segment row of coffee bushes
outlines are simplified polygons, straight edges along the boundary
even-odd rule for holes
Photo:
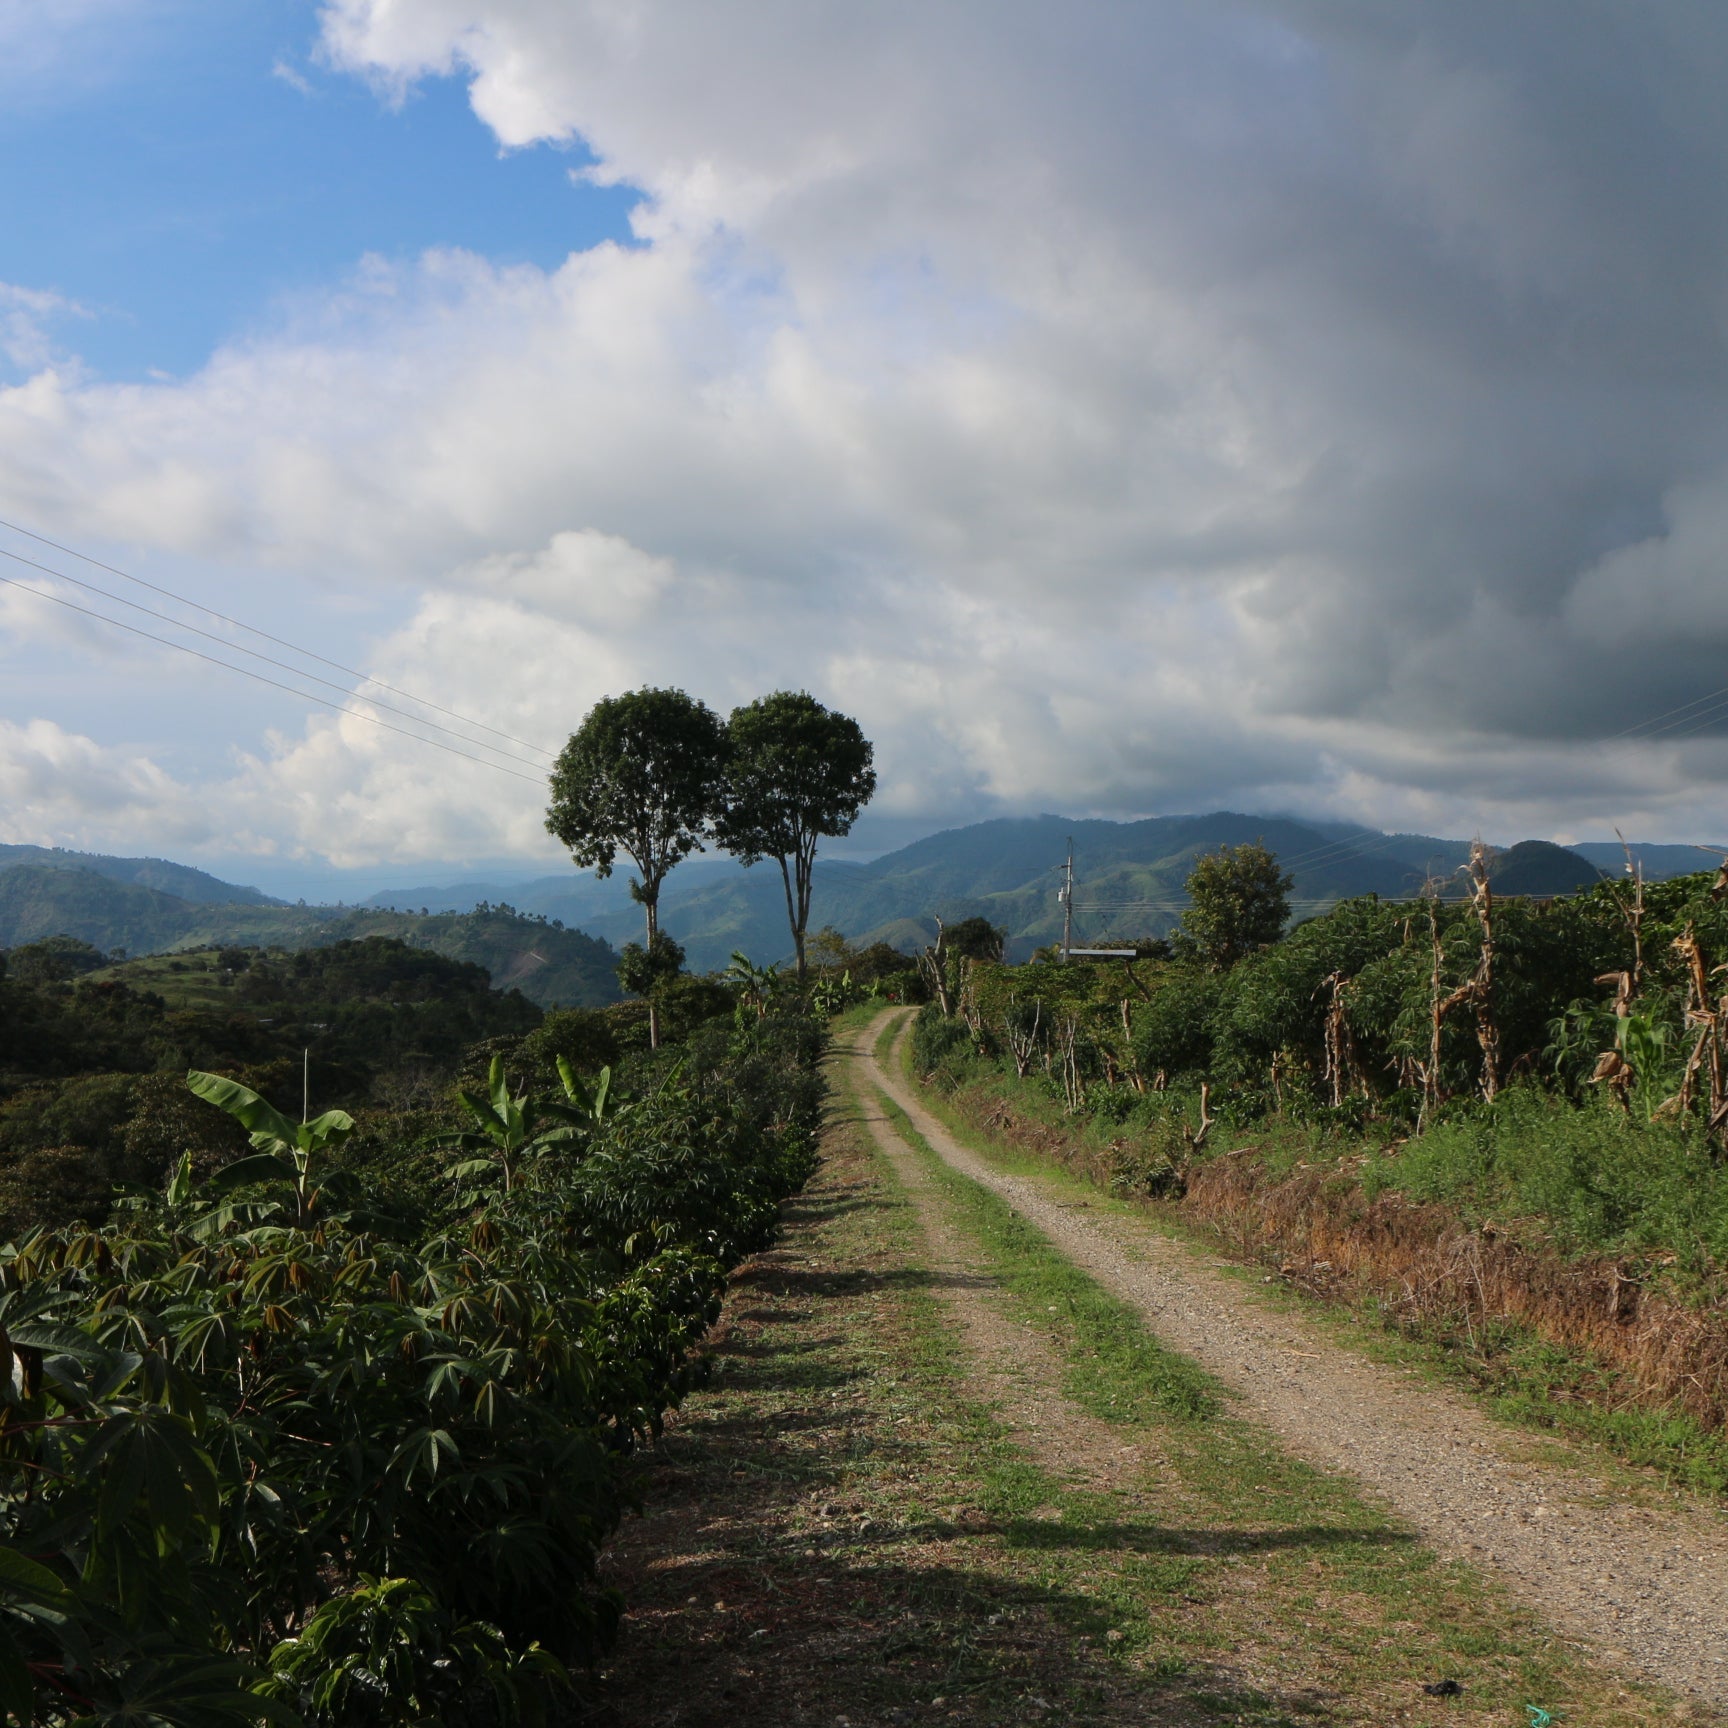
[[[198,1727],[254,1720],[382,1724],[531,1717],[605,1644],[621,1606],[598,1582],[597,1559],[629,1496],[629,1452],[687,1392],[731,1267],[773,1238],[779,1202],[810,1175],[821,1104],[821,1026],[795,1011],[700,1026],[675,1065],[641,1075],[633,1098],[569,1066],[551,1096],[523,1092],[502,1065],[466,1100],[464,1145],[414,1155],[421,1202],[379,1210],[368,1172],[342,1156],[350,1120],[339,1111],[296,1124],[244,1089],[203,1077],[198,1088],[250,1129],[254,1155],[203,1182],[188,1158],[162,1192],[135,1195],[104,1222],[41,1230],[0,1252],[0,1456],[6,1468],[0,1567],[0,1710],[28,1721],[147,1720]]]

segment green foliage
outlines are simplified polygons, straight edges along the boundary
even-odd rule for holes
[[[971,916],[945,927],[942,933],[942,944],[945,951],[959,958],[998,962],[1003,959],[1007,934],[1006,929],[991,924],[989,920],[981,916]]]
[[[1404,1145],[1393,1158],[1377,1157],[1364,1176],[1370,1193],[1393,1187],[1414,1200],[1445,1202],[1476,1220],[1540,1216],[1567,1248],[1626,1253],[1674,1251],[1697,1276],[1728,1265],[1728,1168],[1709,1155],[1700,1126],[1641,1121],[1597,1096],[1579,1108],[1527,1084],[1511,1087],[1490,1109],[1481,1107],[1440,1122]]]
[[[1209,1071],[1216,1039],[1218,1011],[1224,991],[1219,976],[1195,964],[1172,964],[1159,973],[1149,1001],[1137,1005],[1132,1019],[1134,1056],[1140,1072],[1151,1081],[1162,1074],[1166,1084],[1195,1078]]]
[[[66,935],[58,935],[11,949],[5,974],[22,983],[60,983],[102,968],[108,958],[90,943]]]
[[[806,972],[805,934],[808,922],[814,860],[819,839],[846,835],[876,788],[872,746],[853,719],[830,710],[805,692],[780,691],[733,710],[726,728],[727,755],[723,803],[717,826],[719,842],[748,866],[766,857],[780,864],[801,981]]]
[[[231,1116],[247,1130],[254,1154],[224,1168],[211,1184],[212,1191],[227,1195],[243,1189],[264,1191],[269,1197],[267,1204],[277,1208],[299,1228],[307,1230],[327,1207],[330,1152],[354,1131],[354,1119],[346,1112],[333,1109],[299,1125],[291,1122],[251,1089],[224,1077],[194,1070],[186,1078],[192,1093]]]
[[[646,1000],[655,997],[666,983],[677,976],[683,967],[685,956],[683,947],[664,932],[656,931],[648,945],[629,943],[621,950],[617,973],[620,985],[628,993]]]
[[[546,1015],[539,1027],[522,1039],[519,1047],[522,1059],[533,1067],[544,1083],[549,1083],[561,1058],[579,1072],[590,1073],[616,1062],[620,1052],[616,1033],[606,1015],[591,1009],[575,1008],[554,1011]]]
[[[310,1048],[315,1073],[352,1094],[392,1068],[446,1065],[479,1038],[528,1032],[540,1022],[540,1010],[515,992],[493,990],[485,970],[383,936],[294,953],[252,954],[245,970],[222,966],[215,954],[131,963],[69,985],[0,981],[0,1093],[29,1081],[92,1071],[150,1072],[191,1067],[228,1069],[292,1060],[297,1072],[302,1051]],[[158,981],[164,990],[135,991],[126,977]]]
[[[422,1585],[408,1578],[378,1579],[363,1575],[353,1590],[320,1604],[301,1632],[278,1643],[272,1652],[269,1695],[294,1701],[307,1724],[346,1723],[379,1728],[421,1728],[425,1723],[463,1719],[477,1707],[510,1723],[540,1717],[537,1696],[546,1685],[567,1680],[564,1665],[535,1643],[523,1652],[514,1651],[496,1628],[481,1622],[457,1621]]]
[[[212,950],[299,951],[379,937],[484,968],[501,989],[516,987],[541,1006],[600,1005],[616,1000],[612,951],[604,941],[505,905],[481,905],[465,913],[416,913],[376,908],[193,903],[81,869],[55,868],[0,868],[0,942],[30,943],[68,931],[112,952],[102,977],[121,980],[140,992],[157,991],[179,1007],[175,985],[206,985],[202,1006],[214,1001],[224,982]],[[149,958],[124,961],[125,952]]]
[[[589,1133],[604,1122],[611,1077],[610,1069],[603,1069],[593,1093],[583,1086],[567,1059],[557,1059],[565,1100],[538,1098],[526,1091],[510,1092],[501,1055],[492,1056],[484,1096],[459,1088],[457,1095],[476,1127],[447,1137],[441,1144],[451,1148],[484,1153],[484,1157],[454,1163],[447,1173],[460,1184],[480,1184],[479,1193],[496,1177],[506,1194],[516,1186],[525,1162],[549,1154],[573,1156]]]
[[[382,1232],[336,1194],[357,1127],[345,1111],[294,1123],[253,1088],[207,1073],[191,1082],[250,1137],[250,1152],[202,1183],[188,1154],[159,1193],[140,1195],[106,1221],[41,1231],[0,1253],[0,1701],[44,1723],[124,1719],[201,1727],[300,1718],[334,1728],[442,1720],[540,1720],[569,1663],[590,1661],[611,1634],[619,1603],[597,1580],[597,1554],[626,1504],[628,1452],[700,1376],[696,1345],[717,1312],[726,1268],[772,1239],[778,1202],[808,1175],[821,1107],[819,1026],[773,1015],[739,1033],[718,1022],[653,1091],[623,1099],[605,1070],[589,1085],[563,1057],[559,1097],[511,1092],[497,1063],[487,1093],[466,1099],[481,1141],[516,1158],[510,1181],[486,1183],[482,1201],[414,1214],[412,1231]]]
[[[951,1084],[959,1071],[973,1054],[973,1041],[964,1025],[953,1018],[943,1015],[936,1004],[927,1002],[914,1019],[911,1041],[912,1060],[919,1074],[929,1081]]]
[[[1190,902],[1174,933],[1173,944],[1179,956],[1197,960],[1215,970],[1226,970],[1246,955],[1277,941],[1289,914],[1288,896],[1293,881],[1265,846],[1257,842],[1224,847],[1199,859],[1184,885]]]
[[[753,1013],[757,1018],[765,1017],[785,986],[777,966],[771,964],[763,967],[756,967],[743,952],[733,951],[726,975],[727,980],[737,991],[737,1005],[740,1016]]]
[[[1130,967],[972,964],[953,1019],[927,1008],[913,1034],[917,1064],[947,1086],[1004,1065],[1112,1142],[1108,1160],[1136,1189],[1147,1186],[1135,1161],[1144,1153],[1149,1169],[1212,1154],[1190,1148],[1203,1081],[1215,1119],[1265,1139],[1259,1156],[1272,1168],[1364,1152],[1367,1191],[1391,1187],[1481,1220],[1536,1217],[1566,1251],[1665,1256],[1703,1288],[1728,1264],[1728,1162],[1721,1123],[1710,1126],[1708,1020],[1697,1015],[1688,944],[1696,942],[1706,978],[1728,960],[1728,903],[1712,899],[1708,874],[1647,889],[1639,989],[1616,1013],[1613,992],[1635,962],[1624,889],[1609,883],[1565,900],[1495,903],[1492,1014],[1508,1084],[1490,1106],[1481,1099],[1479,1025],[1466,989],[1481,963],[1482,926],[1468,904],[1425,905],[1352,900],[1218,971],[1199,959],[1137,962]],[[1433,1056],[1435,1004],[1443,1006],[1434,1096],[1424,1104],[1420,1073]]]
[[[577,865],[608,877],[621,850],[633,861],[639,874],[634,889],[649,912],[648,941],[656,932],[654,913],[664,875],[711,834],[720,803],[726,748],[722,722],[707,706],[680,690],[647,688],[599,701],[568,741],[553,770],[546,829],[568,847]]]

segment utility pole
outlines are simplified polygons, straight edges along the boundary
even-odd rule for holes
[[[302,1123],[306,1124],[309,1114],[309,1047],[303,1049],[303,1104]]]
[[[1072,837],[1069,837],[1066,863],[1051,868],[1061,873],[1064,879],[1058,897],[1064,911],[1063,935],[1061,946],[1061,963],[1067,965],[1075,952],[1088,959],[1107,958],[1135,959],[1137,954],[1136,949],[1085,947],[1075,950],[1072,939],[1074,879],[1074,854]]]
[[[1073,841],[1069,837],[1066,862],[1061,868],[1064,874],[1064,884],[1059,896],[1064,908],[1064,924],[1062,944],[1062,962],[1067,965],[1072,945],[1072,925],[1074,876]]]

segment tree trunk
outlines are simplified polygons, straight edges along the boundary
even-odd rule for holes
[[[643,896],[646,921],[648,955],[652,957],[658,932],[657,915],[657,904],[658,884],[650,891],[645,886]],[[658,1016],[657,1005],[651,989],[648,999],[650,1043],[651,1051],[658,1050]]]
[[[801,840],[796,856],[796,904],[795,935],[800,985],[804,982],[806,968],[805,953],[805,939],[809,918],[815,849],[814,836],[806,842]]]
[[[801,990],[806,980],[805,929],[799,914],[799,905],[794,893],[791,865],[787,857],[782,854],[777,859],[781,868],[787,907],[789,924],[795,945],[797,982]]]
[[[1499,1089],[1499,1032],[1495,1015],[1493,900],[1486,847],[1478,839],[1472,846],[1470,868],[1473,902],[1482,932],[1474,1004],[1479,1043],[1482,1053],[1481,1088],[1485,1101],[1493,1102]]]

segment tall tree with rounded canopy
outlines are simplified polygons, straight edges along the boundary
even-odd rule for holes
[[[726,729],[715,711],[678,689],[645,688],[597,702],[561,752],[551,776],[546,828],[568,847],[576,864],[608,878],[621,851],[637,866],[630,893],[645,909],[648,952],[656,952],[660,887],[671,869],[712,834],[721,805],[727,745]],[[650,999],[650,1042],[658,1047],[658,1015]]]
[[[748,866],[768,856],[781,866],[800,982],[806,977],[805,935],[809,916],[814,861],[819,838],[845,836],[874,791],[873,748],[854,719],[826,708],[807,693],[781,691],[734,710],[727,725],[729,752],[724,810],[716,829],[720,843]]]
[[[1294,879],[1280,868],[1276,856],[1259,842],[1224,847],[1199,859],[1185,884],[1190,903],[1173,934],[1174,950],[1184,958],[1201,960],[1210,970],[1226,971],[1245,955],[1278,941],[1289,913],[1289,894]]]

